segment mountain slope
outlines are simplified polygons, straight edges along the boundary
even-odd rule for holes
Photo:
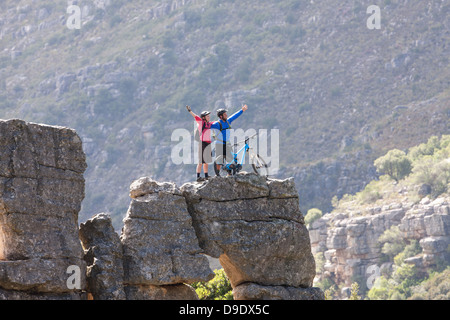
[[[385,1],[381,6],[381,30],[369,30],[366,26],[368,1],[330,1],[311,2],[306,0],[260,1],[203,1],[199,0],[149,1],[123,1],[119,0],[54,2],[50,1],[8,0],[0,3],[0,107],[2,118],[19,117],[29,121],[65,125],[76,129],[81,135],[88,158],[87,191],[81,215],[82,220],[99,211],[113,212],[117,228],[128,206],[128,185],[137,177],[149,175],[159,180],[188,181],[194,176],[194,165],[173,165],[169,155],[174,144],[170,138],[174,128],[193,129],[192,119],[183,109],[188,104],[197,112],[225,106],[234,112],[243,102],[249,105],[249,111],[235,123],[236,128],[280,129],[280,176],[294,175],[300,191],[300,200],[303,210],[313,207],[329,208],[332,196],[356,191],[373,178],[373,160],[392,147],[405,148],[425,141],[431,136],[449,132],[450,107],[449,28],[448,16],[450,5],[440,1]],[[80,30],[69,30],[66,25],[68,4],[80,5],[82,16]],[[328,182],[314,179],[323,164],[327,167],[339,167]],[[308,197],[303,197],[302,188],[310,182]],[[304,169],[309,174],[297,174]]]

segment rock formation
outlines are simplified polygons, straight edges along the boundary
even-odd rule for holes
[[[97,300],[125,300],[126,297],[123,285],[123,276],[124,272],[123,265],[123,251],[119,236],[112,226],[110,215],[100,213],[80,225],[80,237],[85,253],[85,258],[87,265],[87,285],[92,298]]]
[[[162,289],[171,291],[170,296],[178,294],[174,291],[189,293],[183,298],[196,298],[195,291],[187,289],[184,284],[200,281],[209,281],[213,276],[207,259],[202,253],[192,223],[192,219],[188,212],[186,202],[177,186],[172,183],[158,183],[148,178],[143,178],[134,182],[130,188],[131,203],[124,222],[121,239],[123,245],[125,270],[124,283],[130,295],[136,294],[153,296],[154,292]]]
[[[311,251],[308,233],[298,206],[298,196],[292,179],[284,180],[268,180],[254,174],[244,174],[231,177],[214,177],[203,183],[187,183],[179,188],[173,183],[155,181],[147,177],[140,178],[131,184],[130,191],[131,202],[125,219],[121,237],[123,249],[123,285],[128,299],[197,299],[196,293],[188,284],[199,281],[209,281],[214,275],[205,254],[219,259],[231,282],[236,299],[323,299],[323,294],[318,288],[311,288],[315,273],[315,265]]]
[[[291,178],[283,181],[267,179],[252,173],[225,178],[215,177],[203,184],[189,183],[180,187],[186,199],[200,245],[206,254],[219,259],[233,287],[235,298],[258,298],[255,294],[241,286],[245,284],[245,288],[251,283],[265,289],[265,297],[269,297],[269,292],[276,286],[283,286],[295,292],[306,292],[311,288],[315,273],[315,263],[310,249],[309,238],[298,203],[298,194]],[[289,295],[290,298],[303,296],[296,293]],[[280,294],[273,297],[280,298]]]
[[[130,189],[131,202],[124,222],[119,245],[117,238],[112,245],[113,232],[110,219],[103,215],[98,215],[81,225],[81,233],[101,239],[86,241],[82,235],[83,245],[86,251],[94,253],[93,259],[88,253],[88,290],[93,292],[93,298],[107,298],[98,288],[107,288],[103,283],[121,283],[127,299],[198,299],[196,292],[188,285],[193,282],[210,280],[214,276],[205,255],[218,258],[231,282],[235,299],[324,299],[321,289],[311,287],[315,274],[315,263],[311,252],[309,236],[299,209],[298,196],[292,179],[282,180],[267,179],[253,174],[243,174],[231,177],[214,177],[203,183],[187,183],[179,188],[173,183],[155,181],[147,177],[140,178],[132,183]],[[120,244],[123,248],[123,275],[106,276],[110,270],[121,270],[120,259],[111,259],[112,254],[102,252],[120,252]],[[90,225],[102,225],[105,221],[108,231],[97,232],[86,228]],[[98,272],[91,272],[96,267]]]
[[[368,208],[365,212],[361,212],[357,215],[339,212],[328,214],[310,224],[309,229],[313,255],[323,254],[324,258],[323,271],[318,273],[318,279],[330,278],[337,283],[349,287],[354,281],[368,278],[368,268],[373,265],[382,266],[382,253],[379,238],[384,232],[394,226],[398,226],[406,243],[412,240],[418,240],[423,251],[419,255],[406,259],[405,262],[412,263],[421,268],[426,268],[434,265],[440,261],[449,261],[448,250],[450,243],[450,199],[443,197],[433,200],[424,197],[420,203],[414,204],[405,202],[392,203],[388,205]]]
[[[72,129],[33,124],[18,120],[0,120],[0,295],[0,299],[80,299],[84,297],[82,291],[85,287],[85,264],[83,260],[83,254],[78,235],[78,214],[84,195],[84,182],[83,173],[86,167],[85,157],[80,138]],[[67,272],[71,266],[76,266],[79,278],[75,282],[74,289],[68,282],[71,274]]]
[[[187,183],[180,187],[170,182],[157,182],[145,176],[132,183],[130,190],[131,201],[120,236],[114,231],[109,214],[100,213],[78,226],[78,214],[84,195],[84,182],[83,173],[87,167],[81,141],[75,131],[67,128],[34,124],[18,120],[0,121],[0,299],[97,299],[101,300],[174,299],[198,299],[196,292],[189,284],[200,281],[208,281],[214,276],[206,255],[219,259],[231,282],[235,299],[323,299],[323,292],[311,286],[315,275],[315,263],[311,252],[310,239],[299,208],[298,195],[293,179],[281,180],[268,179],[254,174],[241,174],[230,177],[214,177],[202,183]]]

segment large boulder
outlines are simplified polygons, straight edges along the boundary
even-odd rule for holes
[[[185,184],[180,188],[186,198],[200,245],[206,254],[219,259],[233,287],[246,282],[253,282],[268,286],[311,287],[315,273],[315,263],[311,251],[309,235],[299,208],[298,197],[292,179],[282,180],[275,180],[252,174],[240,174],[235,176],[225,177],[214,177],[202,184],[192,183]]]
[[[124,253],[124,282],[128,285],[154,285],[158,286],[207,281],[213,277],[213,273],[209,266],[207,258],[202,254],[185,200],[178,188],[172,183],[159,183],[148,178],[142,178],[132,184],[130,194],[133,198],[125,218],[121,237]]]
[[[59,295],[66,297],[80,296],[81,290],[85,288],[85,264],[82,250],[78,235],[78,215],[84,195],[84,183],[83,172],[87,168],[81,140],[73,129],[29,123],[19,120],[0,120],[0,291],[0,298],[10,299],[29,297],[51,298]],[[70,270],[75,266],[78,271],[75,289],[67,283],[71,275]]]
[[[80,225],[80,237],[85,253],[85,259],[87,263],[87,288],[89,292],[95,300],[125,300],[126,298],[123,283],[123,277],[124,273],[123,266],[123,251],[119,236],[113,228],[111,218],[108,214],[100,213]]]

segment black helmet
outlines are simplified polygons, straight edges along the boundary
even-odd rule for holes
[[[227,110],[225,109],[221,109],[223,108],[217,110],[217,116],[219,117],[223,115],[223,114],[227,112]]]
[[[203,111],[200,116],[203,117],[208,115],[211,113],[208,111]]]

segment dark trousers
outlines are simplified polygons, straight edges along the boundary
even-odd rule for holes
[[[211,143],[202,141],[200,145],[199,143],[199,148],[198,155],[199,163],[203,164],[206,163],[211,163],[212,161],[211,153],[212,153],[211,147]]]
[[[216,143],[216,156],[223,155],[225,160],[229,162],[230,161],[233,159],[232,154],[232,149],[230,144],[228,143],[224,144]]]

